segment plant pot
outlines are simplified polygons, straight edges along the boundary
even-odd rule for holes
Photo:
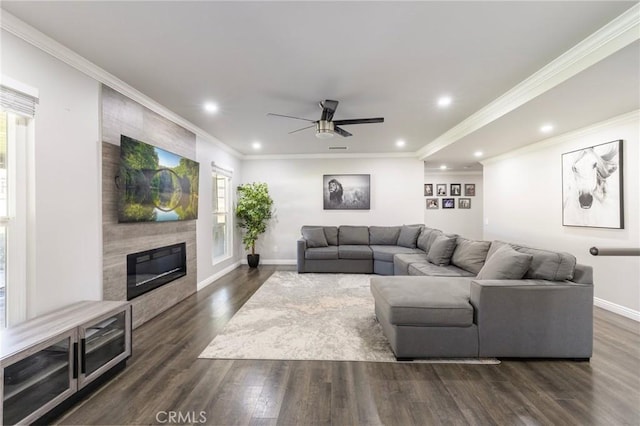
[[[251,255],[253,254],[248,254],[247,257],[247,261],[250,268],[257,268],[259,263],[260,257],[260,255],[259,254]]]

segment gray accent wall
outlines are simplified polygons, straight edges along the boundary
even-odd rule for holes
[[[177,154],[195,160],[196,156],[196,135],[108,87],[102,85],[102,188],[103,270],[103,300],[126,300],[126,255],[133,253],[186,241],[187,255],[187,275],[132,300],[134,328],[140,325],[176,304],[196,291],[197,284],[196,221],[159,222],[155,223],[133,223],[119,224],[117,217],[117,190],[115,181],[119,166],[119,146],[121,134],[134,138]]]

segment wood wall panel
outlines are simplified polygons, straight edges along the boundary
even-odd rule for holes
[[[106,86],[102,86],[102,169],[103,243],[103,300],[126,300],[126,255],[133,253],[182,242],[186,242],[187,258],[187,275],[132,300],[134,329],[197,291],[196,250],[196,220],[188,221],[119,224],[117,218],[117,196],[116,177],[119,171],[120,139],[121,134],[131,137],[191,159],[195,159],[196,137],[193,133],[171,122]]]

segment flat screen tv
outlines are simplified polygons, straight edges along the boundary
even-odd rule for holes
[[[132,138],[122,135],[120,149],[119,197],[118,214],[119,223],[136,222],[159,222],[197,219],[198,211],[198,191],[199,163]]]

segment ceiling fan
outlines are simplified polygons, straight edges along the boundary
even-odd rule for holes
[[[295,133],[312,127],[316,127],[316,137],[322,139],[332,138],[336,134],[345,137],[353,136],[352,134],[338,126],[357,124],[378,123],[384,122],[384,117],[356,119],[332,120],[339,102],[335,100],[325,100],[318,103],[322,109],[321,118],[315,121],[309,119],[273,113],[268,113],[267,115],[290,118],[307,121],[314,124],[289,132],[289,134]]]

